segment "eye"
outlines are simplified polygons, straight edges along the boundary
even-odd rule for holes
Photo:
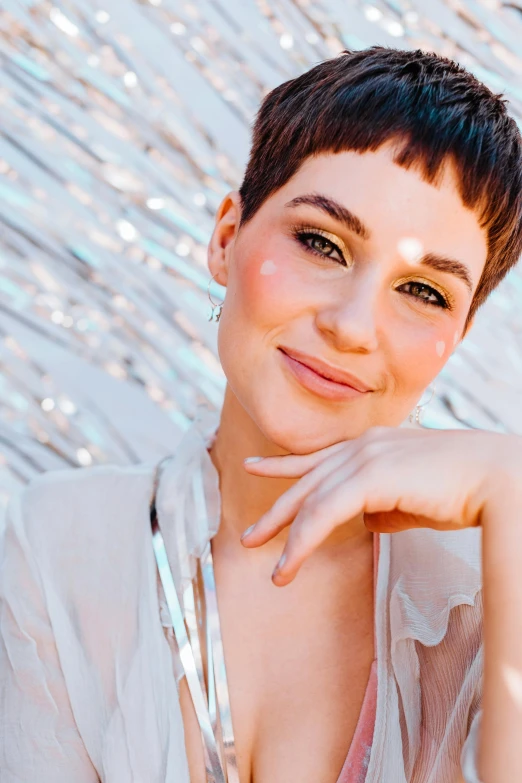
[[[334,261],[343,265],[347,265],[343,254],[339,247],[330,239],[318,232],[306,231],[295,229],[293,231],[294,238],[308,251],[323,258],[330,258]]]
[[[403,284],[396,290],[403,289],[409,289],[405,292],[427,305],[431,305],[445,309],[450,309],[450,305],[442,294],[431,286],[427,284],[417,281],[410,281]]]

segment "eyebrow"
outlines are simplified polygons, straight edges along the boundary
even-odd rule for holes
[[[441,272],[451,274],[461,279],[465,284],[472,295],[473,292],[473,282],[469,271],[467,267],[459,261],[454,259],[429,253],[419,258],[419,263]]]
[[[296,207],[303,204],[312,206],[324,212],[337,221],[342,223],[351,231],[363,239],[367,240],[371,238],[371,232],[357,216],[337,201],[320,194],[309,194],[297,197],[286,203],[285,207]]]
[[[302,205],[308,205],[320,210],[327,214],[335,220],[341,223],[350,231],[366,241],[371,238],[371,230],[362,222],[360,218],[340,203],[324,195],[318,194],[306,194],[295,198],[285,204],[285,208],[292,208]],[[470,293],[473,293],[473,281],[468,267],[458,260],[432,253],[428,253],[418,258],[418,263],[440,272],[454,275],[464,282]]]

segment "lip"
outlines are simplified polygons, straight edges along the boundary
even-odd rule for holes
[[[373,390],[359,379],[346,371],[339,368],[335,368],[319,359],[308,355],[300,351],[282,346],[278,348],[287,366],[300,383],[308,389],[326,398],[334,400],[342,400],[357,397]]]

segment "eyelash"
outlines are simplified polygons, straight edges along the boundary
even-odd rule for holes
[[[336,263],[347,267],[342,250],[328,237],[316,230],[309,230],[297,227],[293,227],[292,232],[294,239],[308,252],[323,259],[330,259],[331,257],[311,247],[306,241],[312,238],[321,238],[330,244],[343,260],[344,264],[336,259],[331,259]],[[407,294],[426,306],[432,306],[444,309],[451,310],[452,306],[442,293],[426,283],[415,280],[405,281],[402,285],[416,285],[426,289],[437,297],[438,302],[429,301],[421,297],[411,294]]]
[[[401,286],[408,285],[416,285],[428,290],[430,294],[434,294],[437,298],[437,302],[429,301],[419,296],[415,296],[412,294],[407,294],[412,296],[426,306],[434,306],[443,309],[451,310],[452,308],[450,304],[440,292],[427,284],[420,281],[412,280],[401,284]]]
[[[302,227],[292,227],[292,233],[296,241],[307,251],[323,259],[329,259],[332,257],[313,248],[307,244],[307,240],[311,238],[319,238],[329,243],[338,253],[345,263],[343,264],[336,259],[332,259],[335,263],[347,266],[342,250],[327,236],[318,230],[312,230]]]

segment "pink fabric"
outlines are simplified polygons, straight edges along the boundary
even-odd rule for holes
[[[372,744],[376,714],[377,694],[377,661],[373,660],[371,667],[370,674],[359,718],[349,751],[337,783],[364,783],[366,776]],[[379,551],[379,535],[374,532],[374,606],[376,594],[376,579]],[[374,650],[376,650],[375,627],[374,622]]]

